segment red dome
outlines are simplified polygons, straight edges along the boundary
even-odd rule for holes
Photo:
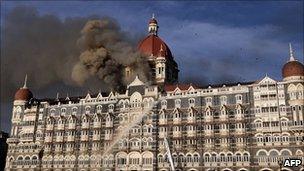
[[[15,98],[13,99],[18,100],[22,100],[26,101],[30,100],[33,96],[32,92],[27,88],[20,88],[15,94]]]
[[[161,47],[163,50],[162,54],[164,54],[164,57],[168,58],[172,58],[172,56],[171,52],[169,48],[166,44],[166,43],[161,40],[157,35],[151,34],[141,41],[138,46],[138,50],[142,53],[146,55],[150,55],[157,56],[160,54]]]
[[[294,61],[290,61],[286,63],[283,67],[282,72],[283,78],[285,78],[291,76],[304,76],[304,65],[301,63],[295,60]]]

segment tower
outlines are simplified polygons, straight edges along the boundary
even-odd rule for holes
[[[286,84],[287,94],[286,93],[288,103],[291,107],[292,117],[295,124],[299,123],[304,121],[304,108],[303,102],[304,98],[304,69],[304,65],[295,58],[293,49],[290,43],[289,45],[289,60],[285,64],[283,67],[282,72],[283,80]]]
[[[14,99],[14,103],[12,117],[12,121],[11,136],[16,136],[18,133],[18,123],[20,122],[27,104],[32,97],[33,99],[33,95],[32,93],[27,86],[27,76],[26,74],[23,86],[15,93]]]
[[[159,26],[157,21],[154,15],[153,15],[149,22],[148,27],[148,35],[140,42],[138,46],[138,50],[143,54],[147,56],[149,62],[152,69],[152,75],[153,79],[152,81],[157,84],[162,85],[169,83],[170,84],[179,82],[178,81],[178,72],[179,72],[177,63],[176,63],[170,50],[167,44],[158,36],[158,32]]]

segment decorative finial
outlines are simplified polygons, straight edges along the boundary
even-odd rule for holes
[[[293,55],[293,51],[291,43],[289,43],[289,49],[290,57],[289,61],[294,61],[295,59]]]
[[[26,73],[25,78],[23,88],[27,88],[27,75]]]
[[[162,53],[163,49],[163,45],[161,43],[161,48],[160,50]]]
[[[156,35],[157,35],[158,29],[158,25],[156,20],[155,17],[154,13],[153,12],[152,17],[149,22],[148,32],[151,34]]]
[[[59,100],[59,92],[57,92],[56,97],[57,100]]]
[[[268,77],[268,73],[267,74],[266,72],[265,77]]]

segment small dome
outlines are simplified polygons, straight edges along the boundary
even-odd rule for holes
[[[151,18],[153,19],[150,19],[149,24],[153,24],[151,23],[156,24],[157,24],[157,20],[155,18]]]
[[[147,36],[145,39],[140,42],[138,46],[138,50],[142,53],[151,56],[149,55],[154,55],[152,56],[157,57],[158,56],[161,49],[162,47],[162,54],[167,58],[173,58],[171,52],[169,48],[164,41],[163,41],[156,35],[150,34],[152,35]]]
[[[29,101],[32,97],[33,99],[33,95],[31,91],[27,88],[23,88],[25,87],[21,88],[15,93],[15,94],[14,100],[18,100]]]
[[[304,65],[301,63],[295,60],[291,61],[288,61],[283,67],[282,72],[283,78],[289,77],[292,76],[304,76]]]

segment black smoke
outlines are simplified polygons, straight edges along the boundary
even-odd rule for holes
[[[139,74],[146,82],[149,78],[149,67],[141,54],[134,50],[134,39],[120,29],[119,25],[113,18],[96,16],[68,18],[63,20],[53,15],[40,15],[35,8],[22,6],[14,8],[4,18],[1,28],[1,117],[2,121],[0,127],[5,127],[7,130],[10,122],[11,110],[14,94],[23,84],[25,74],[28,74],[28,86],[34,94],[35,97],[53,97],[58,90],[64,97],[67,93],[74,95],[82,95],[88,91],[95,92],[99,90],[106,91],[119,89],[133,78],[135,74]],[[134,71],[130,78],[125,78],[122,68],[128,66]],[[6,125],[2,126],[3,123],[7,123]]]

